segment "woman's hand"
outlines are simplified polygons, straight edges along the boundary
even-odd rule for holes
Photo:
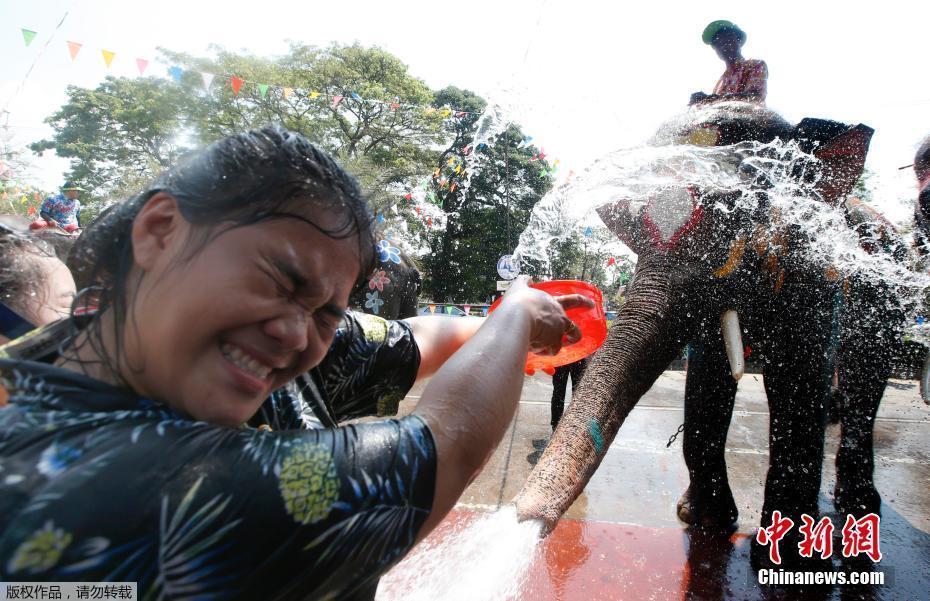
[[[567,317],[566,310],[579,307],[593,307],[594,303],[590,298],[577,294],[554,297],[544,292],[529,287],[529,276],[518,276],[505,295],[501,307],[517,305],[529,313],[531,321],[529,351],[542,355],[554,355],[565,345],[580,341],[581,333],[577,325]]]

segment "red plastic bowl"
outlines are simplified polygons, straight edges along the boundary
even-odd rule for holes
[[[546,373],[552,375],[556,367],[568,364],[590,356],[603,344],[607,337],[606,317],[604,312],[602,294],[597,287],[587,282],[574,280],[553,280],[529,285],[553,296],[559,296],[571,294],[581,294],[594,300],[594,307],[568,309],[567,316],[577,324],[582,334],[581,340],[574,344],[565,346],[555,356],[545,356],[529,353],[526,362],[526,373],[532,375],[537,370],[542,370]],[[489,313],[494,311],[503,299],[497,299],[489,309]]]

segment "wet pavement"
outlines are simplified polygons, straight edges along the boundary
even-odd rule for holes
[[[630,414],[596,474],[551,535],[545,541],[519,598],[528,600],[671,599],[930,599],[930,408],[920,400],[915,381],[892,381],[886,390],[875,427],[875,483],[883,499],[880,545],[884,556],[879,564],[864,567],[884,573],[884,585],[820,587],[805,591],[791,585],[780,588],[760,587],[749,563],[750,539],[757,531],[768,459],[768,414],[761,376],[749,374],[741,380],[727,443],[728,476],[740,514],[737,532],[729,538],[688,531],[677,519],[674,505],[689,483],[679,439],[668,449],[665,445],[683,419],[684,372],[666,371]],[[542,451],[549,435],[551,379],[542,374],[526,379],[518,412],[508,433],[481,474],[465,492],[455,512],[446,519],[451,525],[508,503],[519,490]],[[835,524],[834,569],[842,570],[839,535],[844,521],[833,512],[832,496],[835,474],[833,464],[839,437],[839,426],[828,427],[820,510]],[[411,410],[424,387],[419,384],[402,404],[401,413]],[[443,526],[433,535],[443,536]],[[848,569],[862,570],[859,563]]]

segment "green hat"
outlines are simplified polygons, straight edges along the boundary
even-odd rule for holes
[[[86,190],[78,186],[71,182],[66,182],[61,189],[63,191],[74,191],[85,192]]]
[[[739,27],[730,21],[726,20],[716,20],[707,25],[702,34],[702,39],[705,44],[711,45],[718,34],[728,30],[737,33],[740,39],[740,44],[745,43],[746,35]]]

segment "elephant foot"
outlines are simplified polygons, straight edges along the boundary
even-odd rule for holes
[[[856,486],[845,485],[838,481],[834,491],[834,506],[837,512],[842,516],[849,514],[859,517],[872,513],[881,515],[881,496],[871,482]]]
[[[729,486],[715,491],[703,491],[699,493],[694,492],[692,484],[683,494],[677,504],[677,516],[684,523],[707,530],[732,532],[737,527],[738,511]]]

